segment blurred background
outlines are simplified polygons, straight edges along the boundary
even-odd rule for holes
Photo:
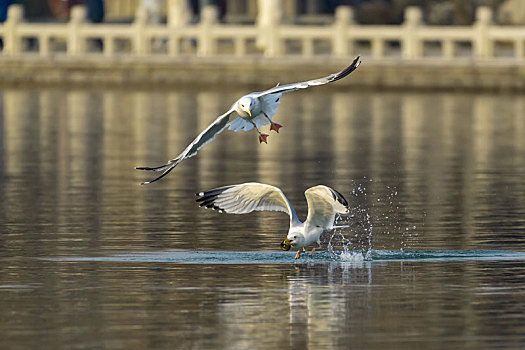
[[[494,11],[496,24],[518,25],[525,24],[524,4],[522,0],[450,0],[446,1],[428,0],[334,0],[327,1],[315,0],[282,0],[282,5],[286,19],[293,22],[318,22],[329,21],[337,6],[343,5],[352,6],[356,11],[356,18],[359,23],[366,24],[398,24],[402,22],[404,9],[408,6],[417,6],[423,9],[425,22],[429,24],[471,24],[475,18],[475,9],[479,6],[488,6]],[[140,6],[148,6],[157,8],[160,19],[165,21],[167,14],[165,0],[54,0],[7,0],[3,2],[23,4],[26,9],[27,20],[39,20],[68,19],[71,7],[75,5],[86,5],[94,15],[92,19],[97,21],[96,17],[102,17],[106,21],[130,21],[134,17],[136,9]],[[201,6],[214,5],[219,7],[222,19],[227,22],[254,22],[257,15],[257,0],[191,0],[187,2],[195,16],[199,14]]]
[[[523,0],[496,1],[252,1],[120,0],[105,2],[101,0],[79,1],[10,1],[2,1],[0,33],[0,77],[3,82],[21,83],[94,84],[211,84],[274,84],[275,80],[307,79],[310,75],[301,75],[304,70],[321,75],[328,70],[336,70],[358,54],[368,62],[362,69],[367,73],[339,83],[347,86],[397,88],[523,90],[525,78],[522,62],[525,58],[525,31],[520,14],[525,13]],[[292,69],[301,64],[302,70]]]

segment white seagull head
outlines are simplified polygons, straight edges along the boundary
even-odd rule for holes
[[[254,98],[253,98],[249,96],[244,96],[238,100],[235,107],[236,111],[238,112],[240,116],[245,118],[249,116],[250,117],[252,116],[251,113],[253,101]]]
[[[287,235],[286,239],[282,241],[280,245],[282,250],[288,251],[290,248],[303,247],[306,245],[305,242],[305,237],[302,232],[298,231],[290,231]]]

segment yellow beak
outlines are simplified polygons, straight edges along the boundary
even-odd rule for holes
[[[286,251],[290,250],[291,247],[291,243],[289,239],[287,238],[285,239],[281,242],[280,246],[282,250]]]
[[[251,118],[251,111],[249,110],[245,111],[248,113]]]

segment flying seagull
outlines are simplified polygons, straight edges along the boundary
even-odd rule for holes
[[[183,160],[194,156],[198,151],[202,147],[213,140],[217,134],[221,132],[227,127],[235,132],[241,130],[247,131],[255,128],[259,135],[259,141],[267,143],[268,134],[262,133],[259,128],[270,123],[270,130],[275,130],[278,134],[281,125],[272,121],[272,119],[280,102],[281,95],[286,92],[289,92],[314,86],[327,84],[342,79],[351,73],[360,65],[359,56],[357,56],[350,66],[339,72],[317,79],[283,85],[279,85],[267,90],[259,92],[253,92],[244,96],[239,99],[231,106],[229,110],[220,116],[209,126],[203,131],[188,145],[184,151],[175,158],[168,161],[168,163],[155,167],[137,167],[135,169],[162,172],[162,174],[152,180],[141,183],[148,184],[159,180],[165,176]],[[238,115],[230,121],[230,115],[235,112]]]
[[[288,250],[292,247],[298,249],[295,259],[299,258],[302,251],[306,251],[305,247],[315,242],[320,245],[320,237],[323,232],[337,228],[334,224],[336,214],[349,214],[348,202],[340,193],[329,187],[322,185],[317,185],[306,190],[305,195],[308,205],[308,214],[305,222],[301,222],[291,204],[279,188],[265,184],[252,182],[222,187],[203,192],[197,193],[199,197],[196,201],[200,203],[200,206],[232,214],[243,214],[255,211],[279,211],[287,213],[290,218],[290,224],[287,236],[280,245],[282,250]],[[309,255],[312,256],[315,251],[314,247]]]

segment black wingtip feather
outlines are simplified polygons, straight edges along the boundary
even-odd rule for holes
[[[333,79],[330,81],[336,81],[341,79],[347,76],[355,70],[360,64],[360,60],[359,62],[360,56],[357,56],[351,64],[343,70],[335,75]]]
[[[203,198],[199,205],[202,206],[210,207],[211,206],[215,206],[214,202],[216,198],[216,197],[212,198]]]
[[[214,200],[218,197],[216,195],[208,196],[202,195],[204,196],[200,196],[200,198],[198,198],[197,197],[196,202],[203,202],[213,200]]]
[[[199,204],[200,207],[204,207],[209,209],[216,210],[220,212],[222,212],[222,210],[221,208],[217,206],[212,203],[208,203],[204,202]]]
[[[151,183],[158,181],[170,173],[175,167],[178,163],[174,163],[171,167],[164,171],[161,175],[156,178],[155,178],[152,180],[144,182],[143,181],[142,185],[152,184]]]
[[[330,188],[331,189],[334,200],[338,201],[340,203],[346,207],[348,207],[349,206],[347,201],[342,194],[337,191],[337,190]]]
[[[199,196],[207,197],[210,196],[214,195],[216,196],[220,194],[228,189],[234,187],[232,186],[225,186],[217,188],[208,191],[204,191],[197,194]]]
[[[160,166],[154,167],[135,167],[136,170],[156,171],[160,171],[164,170],[161,175],[157,177],[152,180],[141,183],[143,185],[145,185],[150,184],[159,180],[170,173],[184,158],[179,157],[172,160],[171,160],[167,163]]]
[[[160,166],[155,167],[139,166],[135,167],[136,170],[155,171],[159,171],[164,168],[171,164],[167,163]]]
[[[218,196],[225,191],[234,186],[225,186],[217,188],[210,190],[197,193],[196,194],[197,197],[196,202],[199,203],[199,206],[215,210],[221,212],[224,210],[218,206],[214,203]]]

